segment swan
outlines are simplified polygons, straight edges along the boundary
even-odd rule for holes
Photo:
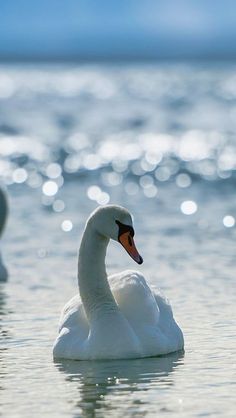
[[[0,239],[6,222],[8,211],[8,207],[6,195],[3,189],[0,186]],[[7,280],[8,274],[7,270],[3,263],[1,253],[0,251],[0,282],[3,282]]]
[[[167,354],[183,349],[184,343],[182,331],[174,320],[171,306],[165,297],[158,291],[150,288],[142,274],[136,271],[129,270],[107,277],[105,263],[106,250],[110,239],[118,241],[138,264],[142,264],[143,260],[136,248],[134,241],[134,232],[132,218],[129,212],[123,207],[114,205],[108,205],[97,208],[91,215],[86,224],[79,251],[78,268],[78,275],[79,293],[66,304],[62,312],[59,325],[59,334],[53,346],[53,355],[55,359],[61,358],[79,360],[114,359],[140,358]]]

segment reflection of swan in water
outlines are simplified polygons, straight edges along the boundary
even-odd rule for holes
[[[7,200],[5,192],[0,188],[0,239],[2,234],[6,221],[8,210]],[[2,281],[6,281],[8,276],[6,268],[3,263],[2,261],[1,252],[0,253],[0,282]]]
[[[124,410],[128,407],[132,407],[132,413],[135,417],[135,408],[139,409],[141,403],[145,403],[143,394],[152,388],[156,391],[160,388],[174,386],[174,380],[171,374],[175,369],[183,363],[183,352],[177,352],[168,355],[159,357],[142,359],[103,361],[84,361],[80,362],[71,360],[54,360],[58,370],[64,373],[66,381],[75,382],[78,386],[79,395],[75,406],[82,410],[82,416],[95,417],[98,409],[112,410],[118,406]],[[120,399],[122,399],[122,404],[120,404]],[[71,387],[69,387],[69,392],[71,391]],[[135,391],[137,393],[132,396]],[[148,396],[145,395],[146,400]]]
[[[0,387],[0,391],[4,389],[3,382],[4,384],[3,379],[6,375],[5,370],[6,372],[5,355],[8,349],[8,344],[7,344],[10,338],[9,332],[5,327],[3,323],[2,324],[4,317],[8,314],[8,310],[6,306],[6,295],[3,288],[4,284],[0,284],[0,368],[1,372]]]

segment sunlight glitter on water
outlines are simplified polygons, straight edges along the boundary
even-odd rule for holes
[[[65,68],[11,66],[0,68],[0,180],[8,186],[10,215],[1,245],[3,259],[9,270],[9,282],[0,284],[0,315],[1,409],[4,416],[44,417],[87,416],[122,417],[143,416],[180,416],[184,418],[206,416],[234,418],[234,371],[231,360],[236,357],[234,336],[235,278],[235,171],[236,165],[235,120],[235,64],[219,68],[163,64],[142,66],[72,66]],[[160,358],[113,362],[52,362],[52,343],[57,333],[58,321],[62,307],[77,291],[77,261],[78,243],[87,218],[97,204],[120,203],[129,209],[134,217],[135,239],[145,262],[139,269],[151,284],[159,287],[171,301],[176,318],[185,335],[185,352]],[[107,255],[108,273],[137,268],[117,244],[111,241]]]
[[[57,194],[58,190],[58,186],[56,182],[54,181],[47,181],[43,184],[42,189],[43,193],[47,196],[53,196]]]
[[[234,217],[230,215],[226,215],[223,219],[223,223],[225,227],[230,228],[234,226],[235,224],[235,219]]]
[[[63,221],[61,225],[61,227],[64,232],[68,232],[72,230],[73,226],[72,222],[70,222],[72,221],[67,219]]]
[[[181,210],[183,213],[183,214],[187,215],[191,215],[195,213],[196,212],[198,208],[196,202],[192,201],[185,201],[183,202],[182,202],[181,206]]]

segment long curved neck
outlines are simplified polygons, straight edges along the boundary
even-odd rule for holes
[[[79,252],[78,271],[78,281],[80,294],[88,320],[91,321],[99,316],[99,312],[109,310],[117,310],[118,308],[108,283],[105,264],[105,259],[107,246],[110,240],[96,232],[92,225],[88,222],[85,229],[81,243]]]

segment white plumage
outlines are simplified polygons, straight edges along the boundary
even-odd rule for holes
[[[113,237],[118,234],[118,229],[114,230],[113,225],[116,219],[126,225],[132,225],[131,217],[125,209],[115,206],[108,206],[95,212],[87,224],[81,244],[79,260],[79,283],[80,293],[71,299],[65,306],[61,315],[59,327],[59,335],[54,344],[54,357],[83,360],[94,359],[109,359],[147,357],[165,354],[181,350],[184,344],[182,332],[174,320],[172,310],[168,301],[158,290],[150,288],[142,274],[136,271],[128,270],[111,276],[107,279],[103,263],[108,242],[108,238],[101,237],[95,234],[100,232],[96,228],[101,228],[103,221],[107,224],[111,223],[110,232],[108,236]]]

